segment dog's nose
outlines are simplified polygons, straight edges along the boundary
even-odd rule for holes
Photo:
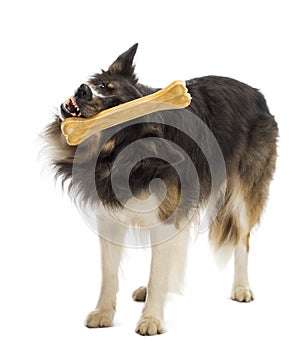
[[[85,101],[91,101],[92,99],[92,92],[88,85],[84,84],[82,84],[78,89],[75,94],[75,97],[79,99],[81,99]]]

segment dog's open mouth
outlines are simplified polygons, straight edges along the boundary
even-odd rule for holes
[[[64,102],[61,106],[62,112],[64,117],[78,117],[82,116],[82,114],[77,103],[76,98],[75,96],[72,96]]]

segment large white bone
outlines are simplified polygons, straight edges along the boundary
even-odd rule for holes
[[[183,81],[177,80],[159,91],[150,95],[140,98],[134,100],[103,111],[96,115],[88,119],[75,117],[67,118],[62,122],[61,129],[66,138],[67,143],[70,145],[78,145],[93,134],[107,128],[117,125],[153,112],[164,110],[185,108],[191,103],[191,97],[187,90]]]

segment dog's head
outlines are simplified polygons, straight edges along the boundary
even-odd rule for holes
[[[60,117],[62,120],[68,117],[81,117],[88,118],[93,116],[104,110],[143,96],[141,88],[134,73],[134,68],[133,61],[138,45],[136,44],[122,54],[112,63],[107,71],[102,70],[102,72],[94,75],[85,83],[78,88],[73,96],[67,99],[60,107]]]

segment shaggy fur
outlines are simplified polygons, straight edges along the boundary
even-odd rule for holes
[[[210,240],[217,251],[227,246],[235,249],[235,277],[232,298],[239,301],[249,301],[253,299],[247,277],[247,256],[249,249],[249,235],[252,228],[258,221],[266,203],[269,187],[275,168],[276,157],[277,125],[262,94],[256,89],[230,78],[209,76],[186,81],[186,86],[192,97],[192,103],[184,111],[174,110],[161,112],[142,118],[146,122],[132,123],[111,128],[89,138],[80,147],[80,156],[76,157],[77,147],[68,146],[60,130],[61,120],[66,117],[75,116],[90,117],[103,110],[158,91],[139,83],[134,72],[133,59],[138,46],[134,45],[119,57],[107,70],[95,75],[75,93],[73,105],[70,99],[62,104],[60,113],[46,129],[44,137],[52,151],[51,164],[57,174],[69,187],[81,202],[88,203],[94,207],[101,206],[108,215],[112,212],[120,212],[131,197],[127,190],[120,189],[116,197],[111,181],[112,169],[116,158],[125,172],[134,156],[138,159],[146,153],[146,157],[138,161],[130,171],[129,185],[134,197],[150,196],[149,185],[153,179],[161,179],[165,184],[167,192],[154,216],[162,229],[181,229],[181,221],[189,216],[189,212],[196,207],[204,207],[211,194],[212,176],[207,158],[195,141],[187,135],[192,133],[202,140],[206,136],[188,116],[188,110],[204,122],[219,144],[225,162],[227,178],[220,176],[217,180],[218,188],[224,196],[217,214],[210,227]],[[134,298],[147,301],[137,328],[140,334],[156,334],[164,331],[162,310],[165,294],[169,289],[175,265],[181,264],[179,274],[184,272],[188,227],[187,225],[182,234],[171,241],[153,247],[152,267],[148,287],[143,287],[134,292]],[[90,314],[87,320],[87,327],[99,327],[112,325],[117,287],[117,272],[122,248],[102,240],[102,258],[103,281],[101,294],[96,310]],[[147,139],[131,157],[123,150],[139,139]],[[179,127],[173,127],[164,122],[178,117]],[[196,169],[195,174],[191,173],[187,164],[188,156]],[[161,186],[157,185],[151,193],[160,198]],[[103,223],[111,235],[118,227]],[[123,170],[115,178],[122,189]],[[114,258],[113,265],[103,258],[105,253]],[[200,184],[200,194],[194,189],[196,182]],[[175,247],[178,257],[169,251]],[[173,263],[165,262],[168,256]],[[156,142],[157,137],[164,141]],[[177,163],[176,170],[172,164]],[[183,186],[188,188],[181,192]]]

